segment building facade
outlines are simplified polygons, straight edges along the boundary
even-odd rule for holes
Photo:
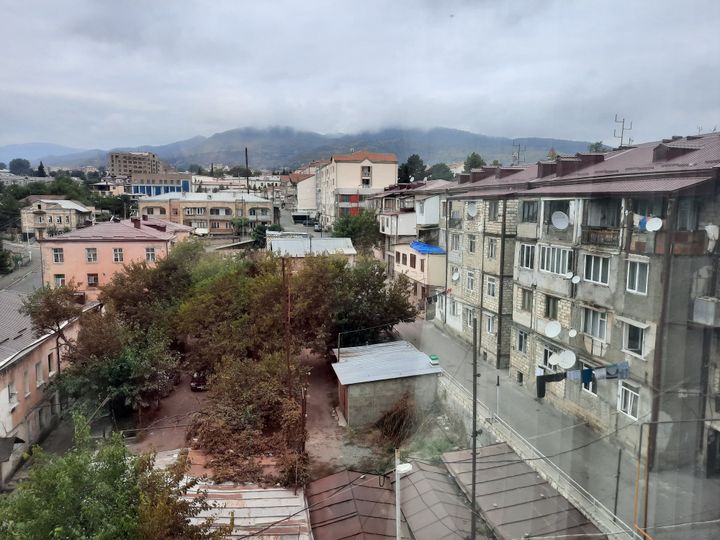
[[[189,173],[172,172],[150,173],[137,172],[132,175],[131,184],[131,194],[137,196],[144,195],[153,196],[168,193],[176,193],[189,192],[193,190],[193,175]]]
[[[95,208],[91,206],[87,206],[75,201],[59,199],[46,200],[42,199],[33,201],[31,205],[21,209],[21,225],[23,237],[26,239],[31,237],[40,238],[47,236],[52,236],[73,230],[92,222],[94,216]]]
[[[151,152],[109,152],[108,157],[107,173],[113,177],[131,177],[136,174],[158,174],[170,171],[171,167],[165,163],[155,154]]]

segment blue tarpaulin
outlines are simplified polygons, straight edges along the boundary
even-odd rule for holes
[[[445,250],[437,246],[435,246],[418,241],[413,241],[410,245],[411,248],[418,252],[422,254],[444,254]]]

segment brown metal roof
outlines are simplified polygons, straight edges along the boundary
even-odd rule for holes
[[[367,159],[372,162],[381,163],[397,163],[397,158],[395,154],[391,153],[374,153],[366,151],[359,151],[349,154],[336,154],[331,157],[331,161],[340,162],[361,162]]]
[[[133,223],[128,220],[127,221],[117,222],[112,221],[100,223],[87,227],[78,229],[56,236],[43,238],[43,242],[84,241],[168,241],[174,238],[174,234],[160,231],[152,227],[147,226],[140,222],[140,227],[135,227]]]
[[[603,195],[614,194],[647,193],[656,193],[661,194],[670,193],[697,186],[712,179],[708,174],[703,176],[675,177],[620,178],[607,180],[592,180],[578,181],[556,185],[550,184],[519,192],[519,196],[558,195],[588,195],[599,194]]]
[[[561,536],[568,538],[590,534],[595,538],[606,538],[597,527],[544,480],[504,442],[480,448],[477,455],[476,502],[482,516],[500,540],[509,540],[529,536]],[[470,450],[444,453],[443,459],[448,469],[466,494],[470,496],[472,463]]]

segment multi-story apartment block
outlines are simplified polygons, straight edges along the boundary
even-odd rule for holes
[[[149,197],[144,197],[139,200],[139,213],[195,228],[202,232],[214,235],[232,235],[234,230],[233,219],[238,218],[247,218],[249,227],[254,227],[260,223],[268,225],[276,222],[273,202],[256,196],[231,192],[220,191],[215,193],[170,193]]]
[[[398,167],[397,158],[394,154],[361,151],[345,155],[333,155],[328,163],[318,168],[316,172],[317,207],[322,225],[330,228],[337,218],[346,215],[354,215],[367,206],[367,199],[373,195],[380,193],[386,188],[396,183]]]
[[[131,193],[135,196],[145,195],[152,196],[168,193],[180,193],[193,191],[193,175],[189,173],[171,172],[151,173],[137,172],[132,174],[131,185]]]
[[[96,300],[99,294],[99,287],[109,282],[114,274],[122,269],[126,264],[144,261],[152,265],[167,254],[177,242],[186,239],[192,232],[192,228],[170,222],[143,217],[117,222],[113,221],[101,223],[57,236],[45,238],[40,244],[42,260],[42,277],[44,285],[59,286],[73,282],[90,300]]]
[[[445,289],[446,277],[445,251],[439,247],[415,240],[407,244],[400,244],[394,245],[394,275],[404,274],[408,277],[411,283],[410,295],[412,300],[416,305],[421,314],[425,314],[426,318],[433,318],[436,314],[434,298]]]
[[[158,174],[170,171],[172,168],[165,163],[155,154],[151,152],[110,152],[108,155],[108,163],[107,170],[109,175],[113,177],[131,177],[136,174]]]
[[[22,233],[25,239],[30,237],[41,238],[71,231],[92,222],[94,216],[95,208],[91,206],[87,206],[75,201],[60,199],[40,199],[34,201],[28,206],[21,210],[21,221]]]

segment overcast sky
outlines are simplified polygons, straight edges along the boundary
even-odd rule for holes
[[[370,130],[386,127],[452,127],[491,135],[556,137],[613,142],[614,113],[633,121],[632,136],[637,142],[720,127],[720,0],[584,1],[379,1],[357,0],[247,1],[231,0],[195,1],[0,0],[0,144],[42,141],[86,148],[165,143],[243,126],[285,125],[324,133]]]

